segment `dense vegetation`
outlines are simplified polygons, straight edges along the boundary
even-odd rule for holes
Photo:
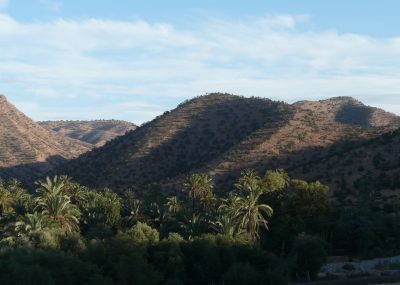
[[[289,279],[302,280],[314,279],[327,254],[347,254],[367,257],[400,253],[399,207],[382,208],[369,197],[359,197],[359,203],[349,209],[328,200],[328,187],[318,182],[308,182],[290,178],[283,170],[269,171],[261,178],[254,170],[245,170],[232,190],[225,195],[217,195],[211,178],[204,174],[194,174],[188,177],[176,195],[168,196],[156,185],[151,185],[147,191],[128,190],[121,196],[109,189],[93,191],[65,177],[56,177],[37,182],[35,194],[24,190],[17,181],[0,184],[0,284],[6,284],[275,284],[286,284]]]

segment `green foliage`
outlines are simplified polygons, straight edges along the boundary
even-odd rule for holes
[[[247,170],[243,172],[241,177],[235,187],[245,196],[239,196],[237,199],[237,206],[236,213],[239,223],[239,228],[245,231],[255,240],[259,240],[259,230],[261,226],[268,230],[268,223],[266,217],[271,217],[273,213],[273,209],[268,205],[260,203],[260,197],[264,194],[260,177],[252,170]]]
[[[180,202],[178,197],[177,196],[167,197],[167,201],[166,205],[168,209],[168,212],[172,214],[177,214],[182,208],[181,202]]]
[[[313,279],[323,263],[326,254],[368,256],[395,255],[400,253],[400,209],[394,200],[382,207],[365,207],[365,199],[352,207],[344,207],[329,200],[328,187],[318,182],[310,182],[290,178],[284,170],[267,171],[264,177],[260,177],[254,170],[245,170],[239,177],[234,189],[225,195],[213,191],[213,182],[209,176],[202,174],[195,174],[188,177],[183,187],[186,192],[168,196],[164,195],[156,183],[148,187],[149,193],[144,195],[132,188],[121,196],[109,189],[94,191],[62,176],[39,181],[36,193],[32,194],[21,188],[18,182],[0,183],[0,284],[219,284],[286,284],[289,270],[285,260],[290,260],[292,278]]]
[[[159,242],[159,234],[157,230],[152,228],[146,224],[144,223],[138,222],[132,229],[128,231],[128,233],[133,239],[136,243],[146,245],[153,245]]]
[[[289,176],[284,170],[280,169],[274,171],[270,170],[266,172],[264,179],[263,186],[265,187],[265,191],[276,191],[284,189],[288,184],[290,180]]]
[[[184,192],[186,192],[189,198],[192,202],[192,212],[199,211],[197,203],[201,202],[201,205],[208,204],[210,197],[213,197],[212,193],[213,185],[213,181],[208,175],[204,174],[193,174],[188,176],[183,186],[184,188]]]

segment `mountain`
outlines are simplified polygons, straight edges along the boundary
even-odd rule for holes
[[[236,147],[210,163],[207,167],[201,170],[216,176],[218,180],[231,182],[230,175],[236,176],[243,168],[254,168],[262,172],[270,169],[283,168],[295,177],[301,178],[318,179],[330,185],[335,190],[337,186],[330,183],[331,177],[322,174],[320,166],[313,164],[326,157],[352,149],[357,148],[368,140],[379,137],[400,127],[400,118],[395,115],[376,108],[370,107],[353,98],[347,97],[337,97],[326,100],[316,101],[302,101],[291,105],[293,114],[286,124],[273,130],[273,135],[268,138],[263,133],[271,131],[267,125],[244,140]],[[305,165],[310,169],[314,169],[314,176],[308,175],[304,176],[299,172],[292,171]],[[340,165],[331,166],[340,169]]]
[[[242,169],[251,167],[263,172],[268,169],[283,168],[301,177],[303,173],[299,169],[306,166],[310,169],[324,159],[358,147],[367,141],[377,138],[400,127],[399,117],[379,109],[367,106],[350,97],[338,97],[320,101],[302,101],[291,105],[260,98],[247,98],[226,94],[217,93],[203,96],[182,103],[175,109],[162,115],[132,132],[116,139],[102,147],[87,153],[68,163],[60,172],[66,172],[81,182],[96,187],[126,188],[133,185],[142,186],[154,182],[161,183],[164,187],[172,189],[181,184],[186,175],[193,172],[206,172],[213,176],[219,188],[227,190]],[[330,178],[315,168],[313,175],[329,183]]]
[[[6,179],[13,178],[17,178],[23,181],[31,180],[59,165],[67,159],[71,159],[78,156],[83,153],[91,150],[92,146],[83,142],[65,137],[56,135],[52,132],[42,127],[26,116],[10,103],[7,100],[4,96],[0,95],[0,177]]]
[[[306,179],[321,180],[330,185],[332,189],[337,190],[334,194],[337,198],[342,200],[350,204],[356,200],[358,194],[364,195],[371,199],[377,199],[383,202],[399,198],[400,180],[400,128],[369,140],[361,141],[355,145],[349,145],[341,150],[321,158],[302,165],[299,165],[291,170],[292,175]]]
[[[167,112],[124,136],[115,139],[104,146],[84,155],[68,164],[64,171],[79,180],[94,186],[111,186],[128,187],[135,183],[143,184],[168,179],[207,165],[211,160],[234,147],[248,136],[265,125],[277,126],[286,122],[290,117],[291,110],[289,104],[258,98],[244,98],[227,94],[213,94],[206,96],[199,97],[183,103],[171,112]]]
[[[88,143],[98,147],[103,145],[107,142],[119,136],[123,135],[129,131],[133,130],[137,127],[135,124],[124,121],[116,120],[94,120],[92,121],[48,121],[38,122],[41,126],[62,135]]]

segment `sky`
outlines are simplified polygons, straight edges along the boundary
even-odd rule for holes
[[[310,0],[167,0],[63,0],[0,0],[0,93],[34,120],[83,119],[121,119],[140,124],[149,120],[187,99],[211,92],[226,92],[239,95],[265,97],[290,103],[300,100],[317,100],[337,96],[352,96],[369,105],[376,106],[400,115],[400,5],[399,0],[338,0],[332,1]]]

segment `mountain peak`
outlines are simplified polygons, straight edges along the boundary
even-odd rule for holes
[[[31,178],[35,178],[39,175],[47,171],[64,160],[75,157],[91,149],[91,146],[82,142],[59,136],[43,128],[16,108],[13,104],[7,101],[5,96],[0,95],[0,158],[0,178],[16,178],[25,181]]]
[[[321,100],[318,102],[325,103],[334,103],[342,105],[345,104],[366,105],[360,101],[353,97],[347,96],[336,96],[338,97],[333,97],[328,99],[322,100]]]
[[[137,126],[132,123],[120,120],[95,120],[89,121],[77,120],[73,121],[69,120],[64,120],[62,121],[48,121],[38,122],[38,124],[47,129],[55,132],[58,134],[82,141],[97,146],[102,146],[107,142],[130,131],[135,129]]]

